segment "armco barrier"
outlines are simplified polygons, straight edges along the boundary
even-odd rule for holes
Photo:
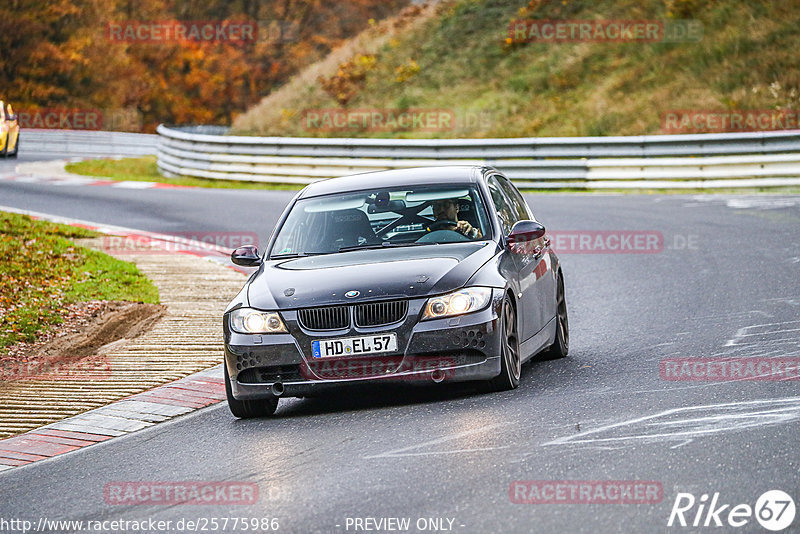
[[[46,155],[66,157],[136,156],[155,154],[159,136],[152,134],[126,133],[122,132],[101,131],[41,129],[30,129],[26,128],[21,130],[20,139],[20,150],[23,155],[27,154]]]
[[[160,125],[158,129],[158,166],[165,175],[267,182],[302,183],[367,171],[435,165],[470,164],[491,165],[501,170],[519,186],[537,188],[631,188],[762,187],[800,185],[800,131],[611,137],[472,139],[372,139],[257,137],[227,136],[220,127],[177,128]]]

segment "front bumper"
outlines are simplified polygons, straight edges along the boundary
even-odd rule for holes
[[[480,311],[454,318],[418,321],[426,299],[410,300],[407,317],[401,322],[383,327],[364,328],[354,327],[334,332],[308,331],[301,327],[294,311],[281,312],[290,334],[256,335],[238,334],[230,330],[225,315],[225,362],[230,378],[232,394],[238,401],[271,397],[275,383],[282,389],[282,396],[306,396],[348,384],[383,383],[411,383],[458,382],[491,379],[500,373],[501,334],[499,321],[503,292],[495,288],[489,307]],[[396,352],[366,356],[317,359],[312,357],[311,342],[315,340],[339,338],[373,334],[393,331],[397,336],[398,348]]]

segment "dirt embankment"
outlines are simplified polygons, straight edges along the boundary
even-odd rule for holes
[[[0,357],[0,387],[19,379],[45,378],[50,374],[56,374],[78,364],[83,360],[90,359],[123,345],[128,341],[148,331],[166,313],[166,306],[160,305],[130,302],[102,301],[91,301],[74,304],[69,307],[63,323],[54,327],[34,343],[20,343],[8,348],[8,352]]]

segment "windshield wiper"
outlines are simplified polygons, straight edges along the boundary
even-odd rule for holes
[[[280,254],[272,255],[271,254],[270,259],[286,259],[295,258],[306,257],[309,255],[305,253],[287,253],[285,254]]]
[[[297,258],[301,258],[320,255],[332,254],[334,252],[315,252],[311,253],[303,252],[298,253],[292,253],[278,254],[274,254],[270,256],[270,260],[288,259]]]
[[[419,246],[426,245],[432,243],[418,243],[414,242],[404,243],[398,243],[384,242],[379,244],[363,245],[357,245],[342,247],[339,248],[338,252],[344,252],[356,250],[367,250],[371,249],[392,248],[402,247]]]

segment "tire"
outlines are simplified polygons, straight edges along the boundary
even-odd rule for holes
[[[279,400],[278,397],[272,396],[266,399],[250,400],[238,400],[233,397],[230,383],[230,379],[226,363],[223,363],[225,380],[226,395],[229,408],[231,412],[235,417],[244,419],[251,418],[269,416],[273,415],[277,408]]]
[[[506,296],[503,301],[501,326],[500,330],[502,334],[501,349],[501,371],[498,376],[486,382],[486,390],[493,392],[498,392],[514,389],[519,386],[521,371],[521,359],[519,347],[518,328],[515,310],[510,298]]]
[[[559,271],[558,275],[556,300],[557,302],[556,328],[556,337],[554,343],[550,347],[543,355],[544,359],[559,359],[567,356],[569,348],[569,329],[567,308],[566,304],[563,277]]]

